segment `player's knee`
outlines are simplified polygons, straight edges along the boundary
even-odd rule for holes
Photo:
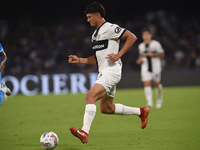
[[[85,95],[85,99],[87,104],[94,103],[95,101],[93,97],[90,93],[88,93]]]
[[[89,97],[88,92],[85,96],[85,100],[87,101]]]
[[[144,81],[144,86],[151,86],[151,81]]]
[[[86,103],[87,102],[89,102],[90,98],[90,94],[88,92],[85,96]]]
[[[157,87],[159,87],[160,83],[158,82],[154,82],[154,86]]]

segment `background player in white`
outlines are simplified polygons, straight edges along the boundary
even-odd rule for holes
[[[0,74],[0,80],[1,84],[0,91],[0,106],[2,104],[3,100],[3,99],[7,99],[7,95],[8,97],[11,93],[10,89],[6,87],[5,83],[3,82],[1,82],[1,77],[2,79],[1,73],[1,71]],[[3,69],[4,69],[7,58],[7,57],[1,44],[0,42],[0,71]]]
[[[151,108],[153,107],[151,81],[153,81],[155,88],[156,93],[157,95],[157,99],[156,108],[161,108],[163,99],[162,96],[162,84],[160,83],[161,77],[161,58],[165,56],[164,51],[161,45],[158,41],[154,40],[152,40],[152,36],[151,32],[148,28],[144,28],[142,31],[142,37],[143,41],[138,47],[140,56],[139,57],[137,60],[137,64],[141,64],[141,78],[144,84],[144,91],[147,102],[147,106]]]
[[[69,55],[69,63],[97,64],[98,68],[99,74],[95,83],[88,93],[87,93],[85,97],[86,103],[85,111],[83,121],[83,125],[82,129],[77,129],[73,127],[70,128],[71,133],[76,137],[80,139],[82,143],[88,143],[88,136],[91,124],[95,116],[96,112],[96,107],[95,102],[99,99],[99,103],[101,112],[106,114],[137,115],[141,118],[141,128],[143,129],[146,127],[148,120],[147,118],[150,111],[148,107],[144,107],[140,108],[125,106],[121,104],[113,104],[113,100],[115,95],[116,89],[116,84],[120,81],[121,77],[121,72],[122,64],[120,59],[131,47],[137,39],[134,34],[129,31],[122,28],[117,25],[106,22],[104,18],[105,16],[105,11],[104,7],[100,4],[95,2],[86,7],[85,12],[87,19],[91,26],[96,27],[96,29],[92,37],[92,48],[95,55],[87,58],[79,58],[74,55]],[[126,41],[122,49],[119,52],[119,44],[120,38]]]

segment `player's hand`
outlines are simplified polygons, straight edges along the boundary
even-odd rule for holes
[[[156,56],[154,55],[156,54],[149,51],[147,52],[147,56],[152,57]]]
[[[142,62],[142,59],[140,58],[139,57],[136,61],[136,62],[139,66]]]
[[[79,58],[75,55],[69,55],[68,58],[69,56],[68,62],[71,63],[79,63]]]
[[[5,66],[4,64],[1,68],[0,66],[0,71],[4,69],[5,67]]]
[[[110,53],[112,54],[107,54],[109,58],[111,63],[113,63],[119,59],[120,57],[119,58],[118,54]]]

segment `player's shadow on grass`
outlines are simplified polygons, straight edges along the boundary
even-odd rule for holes
[[[78,148],[74,148],[69,146],[70,147],[66,147],[62,150],[80,150]]]
[[[79,150],[79,148],[75,147],[73,146],[75,145],[62,145],[61,148],[62,146],[62,150]]]

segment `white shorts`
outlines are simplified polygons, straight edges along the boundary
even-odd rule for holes
[[[121,80],[121,73],[122,72],[118,73],[111,71],[105,71],[103,72],[98,74],[97,79],[95,83],[101,84],[105,89],[107,93],[107,95],[114,98],[115,96],[116,91],[116,87],[117,83]]]
[[[141,71],[141,79],[144,83],[144,81],[149,81],[153,80],[153,81],[158,83],[159,82],[161,81],[161,72],[157,73],[155,73],[147,71]]]

